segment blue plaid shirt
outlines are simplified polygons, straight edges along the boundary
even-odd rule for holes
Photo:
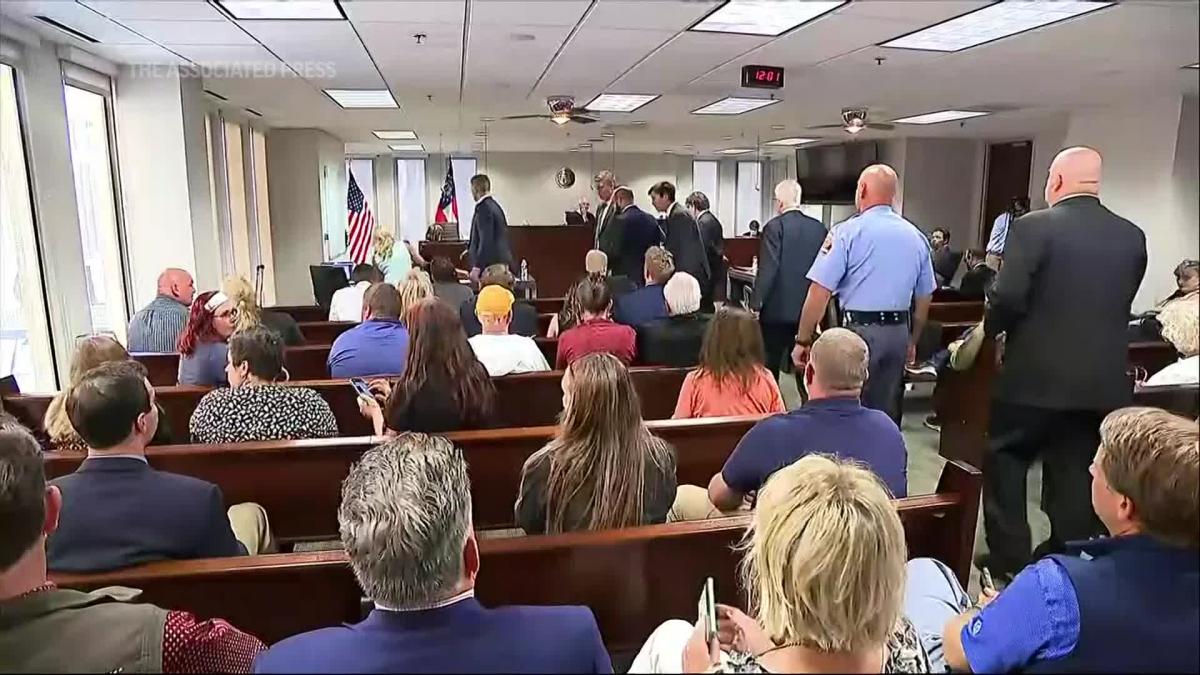
[[[176,353],[179,336],[185,327],[189,314],[189,307],[168,296],[158,295],[153,301],[134,315],[128,327],[128,351],[132,353]]]

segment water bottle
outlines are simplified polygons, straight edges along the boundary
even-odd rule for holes
[[[529,277],[527,260],[522,259],[520,267],[520,279],[523,281],[528,281]]]
[[[757,272],[758,263],[758,259],[756,255],[752,259],[752,263],[751,267],[752,271]]]

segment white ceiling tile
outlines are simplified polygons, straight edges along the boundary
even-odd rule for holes
[[[142,45],[91,45],[88,50],[116,63],[127,64],[188,65],[186,60],[156,45],[146,44]]]
[[[382,85],[378,72],[350,24],[345,21],[240,21],[241,25],[265,46],[299,71],[308,74],[307,79],[320,80],[322,87],[335,86],[342,88],[375,88]]]
[[[83,4],[110,18],[118,20],[148,20],[191,21],[220,20],[224,18],[220,12],[205,0],[77,0]]]
[[[198,64],[206,66],[223,66],[231,69],[239,68],[248,73],[258,72],[262,76],[270,76],[273,70],[276,74],[282,69],[279,60],[263,47],[256,45],[182,45],[170,47],[173,51]]]
[[[152,20],[124,20],[123,25],[157,43],[168,45],[252,45],[257,44],[254,38],[247,34],[232,22],[223,19],[212,21],[174,21]]]
[[[6,14],[26,19],[26,25],[53,41],[78,45],[89,44],[84,41],[71,37],[67,33],[31,18],[39,15],[47,17],[106,44],[147,44],[146,40],[131,32],[115,22],[80,4],[58,0],[3,0],[0,4],[0,8]]]
[[[657,0],[650,2],[643,0],[600,0],[586,25],[587,29],[617,28],[679,31],[687,28],[717,7],[723,0]]]
[[[342,7],[349,19],[356,24],[367,22],[422,23],[462,25],[465,3],[461,0],[370,0],[366,1],[343,2]]]
[[[547,94],[558,91],[573,91],[579,94],[591,92],[609,83],[618,75],[632,66],[649,51],[672,37],[676,31],[664,30],[608,29],[581,30],[543,81],[539,91]]]
[[[546,2],[531,3],[527,1],[499,0],[475,0],[472,4],[471,20],[473,29],[478,28],[489,30],[496,26],[512,26],[517,25],[540,26],[573,27],[590,4],[590,0],[557,0]]]
[[[402,97],[406,91],[419,96],[434,92],[454,91],[457,96],[461,50],[461,27],[447,24],[407,24],[370,22],[356,25],[364,43],[394,90]],[[419,32],[427,36],[423,44],[417,45],[412,35]]]
[[[622,92],[669,92],[718,65],[755,47],[768,42],[773,38],[758,36],[687,32],[681,35],[653,56],[625,75],[610,88]]]

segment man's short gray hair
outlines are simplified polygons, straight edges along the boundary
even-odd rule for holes
[[[777,184],[774,191],[774,197],[786,208],[800,207],[802,195],[801,186],[796,180],[786,179]]]
[[[855,333],[845,328],[833,328],[824,332],[812,345],[811,358],[817,379],[826,390],[841,391],[861,390],[868,376],[869,348],[865,341]]]
[[[342,498],[338,516],[341,539],[355,575],[365,594],[375,602],[397,609],[426,605],[445,598],[454,591],[463,574],[463,549],[471,528],[471,494],[466,462],[460,450],[445,438],[417,433],[407,433],[367,451],[351,469],[342,486]]]

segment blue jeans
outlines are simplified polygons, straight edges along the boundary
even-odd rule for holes
[[[948,673],[943,646],[943,629],[950,619],[970,608],[973,604],[954,574],[946,565],[932,558],[915,558],[906,564],[906,584],[903,612],[917,630],[930,661],[933,673]]]

